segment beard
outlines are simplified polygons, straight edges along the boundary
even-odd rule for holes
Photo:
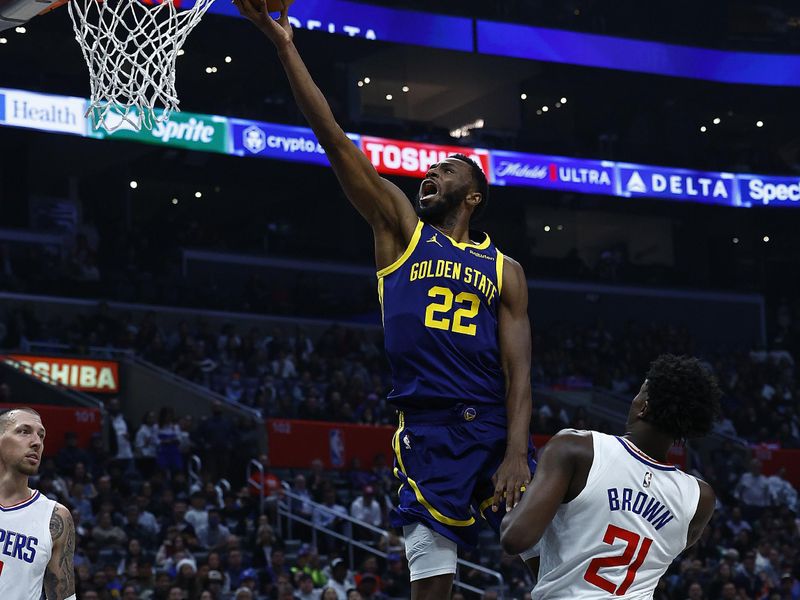
[[[34,465],[27,463],[25,457],[17,464],[17,468],[19,472],[28,477],[37,475],[40,463],[38,462]]]
[[[463,199],[454,193],[440,193],[440,199],[424,207],[420,203],[421,198],[418,192],[414,205],[417,216],[424,222],[436,225],[442,225],[454,214]]]

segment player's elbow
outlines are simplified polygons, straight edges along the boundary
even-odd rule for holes
[[[517,555],[529,549],[534,546],[537,540],[532,536],[530,530],[524,527],[522,523],[510,517],[514,516],[510,514],[506,516],[501,524],[500,538],[502,547],[505,552],[510,555]]]

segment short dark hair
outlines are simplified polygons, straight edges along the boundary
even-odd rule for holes
[[[5,432],[9,425],[11,420],[11,413],[16,411],[27,412],[36,416],[41,420],[41,415],[35,410],[29,407],[17,407],[0,412],[0,433]]]
[[[682,442],[690,438],[701,437],[709,433],[720,413],[720,398],[722,394],[715,376],[697,358],[664,354],[653,361],[647,374],[647,397],[648,409],[644,420],[659,430],[672,436],[675,441]]]
[[[475,160],[464,154],[458,153],[450,156],[449,158],[457,159],[468,164],[470,169],[477,192],[481,194],[482,198],[481,202],[475,208],[472,217],[476,218],[480,217],[485,211],[489,198],[489,185],[486,175],[480,165]]]

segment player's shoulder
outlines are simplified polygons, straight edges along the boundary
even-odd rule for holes
[[[579,459],[592,458],[594,453],[593,438],[591,431],[568,428],[561,430],[553,436],[546,446],[550,448],[551,453],[555,453],[562,457]]]
[[[63,537],[64,532],[73,526],[73,519],[71,513],[67,507],[60,503],[55,502],[50,520],[50,532],[53,540],[56,541]]]

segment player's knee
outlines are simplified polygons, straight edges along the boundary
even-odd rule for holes
[[[457,547],[455,542],[419,523],[403,527],[405,539],[406,554],[412,581],[440,575],[452,574],[456,573],[457,559]]]

